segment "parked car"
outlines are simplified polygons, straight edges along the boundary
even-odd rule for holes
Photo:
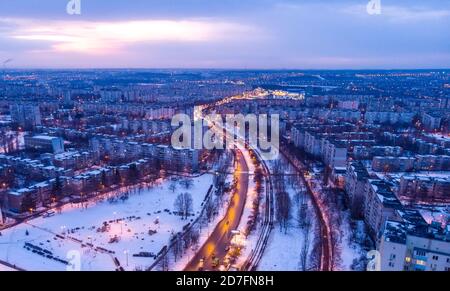
[[[44,219],[45,218],[47,218],[55,215],[55,211],[51,210],[48,211],[43,214]]]

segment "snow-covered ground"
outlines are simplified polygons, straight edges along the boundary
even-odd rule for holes
[[[356,231],[358,237],[364,236],[364,225],[363,221],[359,221],[355,222],[355,230],[352,230],[350,224],[350,211],[342,211],[341,214],[343,218],[341,225],[341,235],[340,248],[341,252],[340,257],[340,270],[350,271],[354,260],[357,260],[366,253],[362,248],[353,238],[353,231]]]
[[[3,271],[15,271],[15,270],[7,266],[0,264],[0,272]]]
[[[290,196],[292,205],[291,216],[287,233],[281,232],[277,222],[270,238],[264,254],[258,267],[259,270],[284,270],[288,271],[301,270],[301,251],[305,241],[305,232],[299,224],[299,218],[298,214],[300,206],[296,198],[296,194],[301,188],[305,187],[300,179],[295,183],[285,183],[286,189]],[[338,223],[332,219],[332,226],[340,225],[334,234],[338,235],[335,257],[335,270],[352,270],[353,261],[358,261],[365,255],[365,251],[362,246],[358,241],[364,241],[365,236],[364,229],[364,225],[362,221],[358,221],[351,223],[350,212],[335,208],[327,211],[340,211],[336,214],[340,218]],[[317,234],[315,229],[318,223],[318,219],[315,214],[309,195],[303,193],[303,201],[308,204],[309,214],[313,225],[308,235],[309,239],[309,251],[306,269],[311,269],[315,263],[310,260],[314,246],[314,239]],[[316,177],[312,179],[311,187],[315,192],[324,193],[322,179],[320,173],[320,169],[315,169]],[[285,173],[295,173],[295,170],[290,167],[285,169]],[[356,230],[353,230],[351,225],[355,225]],[[357,235],[353,235],[356,231]]]
[[[299,224],[298,218],[299,218],[300,203],[296,196],[298,192],[302,192],[303,185],[299,179],[298,182],[292,185],[286,185],[286,190],[289,194],[292,203],[291,216],[288,223],[289,227],[287,232],[281,231],[278,223],[276,221],[272,231],[265,251],[258,266],[258,270],[265,271],[297,271],[301,269],[300,259],[302,248],[305,242],[305,234]],[[309,245],[308,257],[312,250],[314,241],[314,231],[317,219],[315,216],[312,204],[307,194],[303,193],[303,200],[308,206],[312,224],[309,233]],[[295,173],[295,171],[290,165],[285,173]],[[268,167],[271,168],[273,163],[267,162]],[[283,157],[280,157],[284,163],[287,163]],[[307,269],[309,264],[307,262]]]
[[[48,218],[40,217],[2,231],[0,238],[0,259],[27,270],[67,270],[67,265],[52,258],[46,258],[47,255],[76,264],[79,253],[81,270],[113,270],[117,267],[114,262],[115,257],[126,270],[143,269],[150,265],[155,259],[148,257],[134,257],[133,254],[144,252],[157,254],[161,249],[168,242],[171,232],[179,232],[190,220],[183,220],[178,216],[173,214],[175,197],[182,192],[191,192],[193,199],[193,205],[194,213],[191,219],[195,219],[201,208],[201,204],[212,182],[212,175],[206,174],[193,179],[193,185],[189,190],[179,184],[174,192],[168,187],[172,182],[168,180],[163,181],[149,189],[144,189],[130,193],[128,200],[111,203],[106,199],[90,203],[87,208],[82,208],[80,204],[67,205],[62,209],[62,213]],[[43,255],[38,254],[44,250],[48,251]],[[116,237],[117,242],[111,242]],[[28,249],[24,248],[27,242]],[[99,230],[104,226],[104,231]],[[36,252],[36,247],[41,249]]]
[[[281,231],[278,224],[276,222],[274,229],[273,229],[263,256],[258,266],[258,270],[263,271],[296,271],[301,270],[300,258],[305,236],[301,228],[298,224],[297,215],[300,206],[294,201],[295,189],[287,186],[287,191],[290,195],[292,203],[292,216],[289,222],[289,228],[287,232]],[[309,239],[310,245],[308,254],[310,254],[312,250],[314,241],[314,232],[316,220],[313,210],[310,214],[313,216],[311,230],[309,234]],[[305,197],[309,208],[312,209],[311,203],[308,198]]]

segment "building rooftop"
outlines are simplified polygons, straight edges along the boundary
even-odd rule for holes
[[[369,179],[368,181],[381,202],[387,207],[397,209],[401,209],[402,207],[401,203],[400,202],[391,189],[391,185],[387,182],[383,180],[381,180]]]
[[[50,141],[55,139],[59,139],[59,137],[50,136],[44,135],[35,135],[37,136],[33,136],[30,138],[37,139],[46,140],[50,140]]]
[[[355,174],[358,180],[362,180],[367,179],[369,178],[369,174],[365,166],[360,162],[354,162],[350,164],[350,167],[352,167],[353,171]]]

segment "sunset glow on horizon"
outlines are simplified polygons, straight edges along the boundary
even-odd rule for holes
[[[16,24],[19,28],[10,36],[15,39],[29,41],[40,41],[49,42],[53,51],[58,52],[74,52],[90,54],[102,54],[125,49],[130,44],[144,43],[197,42],[209,42],[224,39],[228,35],[242,33],[250,29],[245,27],[228,23],[219,23],[200,21],[147,20],[131,21],[106,22],[80,21],[71,22],[67,21],[52,21],[48,22],[32,21],[27,22],[10,20],[7,22]]]
[[[7,66],[11,68],[179,68],[282,68],[316,69],[413,68],[450,67],[450,42],[447,36],[450,25],[450,2],[433,0],[425,1],[383,0],[382,13],[375,15],[367,13],[365,0],[326,1],[322,0],[244,0],[217,1],[195,0],[151,1],[135,0],[131,2],[120,0],[81,1],[81,15],[71,15],[66,12],[66,1],[56,0],[17,0],[12,3],[8,1],[0,1],[0,60],[14,59]]]

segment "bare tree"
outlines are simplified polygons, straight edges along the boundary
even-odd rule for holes
[[[171,190],[172,192],[176,192],[175,191],[177,187],[177,185],[175,181],[174,181],[172,182],[171,182],[169,186],[169,190]]]
[[[182,179],[184,180],[180,180],[182,181],[180,182],[182,186],[186,189],[190,189],[193,185],[193,181],[190,179]]]
[[[192,234],[191,236],[192,229],[190,229],[183,235],[182,240],[182,244],[183,250],[185,250],[189,248],[191,246],[192,242]]]
[[[322,239],[321,235],[320,226],[317,225],[314,230],[314,237],[313,248],[309,257],[309,264],[312,270],[320,270],[321,253]]]
[[[311,216],[311,212],[307,207],[303,212],[301,211],[298,212],[299,217],[298,219],[299,225],[302,229],[303,239],[303,244],[301,248],[300,257],[300,266],[302,271],[305,271],[307,268],[309,249],[310,251],[310,236],[312,225]]]
[[[183,242],[179,235],[175,234],[172,234],[170,239],[170,243],[172,246],[172,248],[171,248],[174,258],[175,261],[177,261],[180,256],[181,258],[183,251]]]
[[[200,233],[198,229],[194,229],[190,231],[190,235],[191,245],[195,247],[196,249],[198,246],[198,245],[200,237]]]
[[[168,271],[169,269],[169,261],[168,252],[164,252],[161,256],[161,258],[158,263],[157,266],[158,270],[163,271]]]
[[[204,203],[206,203],[204,208],[205,210],[205,218],[209,223],[214,213],[215,209],[216,208],[214,203],[211,198]]]
[[[190,193],[184,192],[185,193],[180,193],[177,197],[174,204],[175,210],[181,215],[182,219],[187,219],[189,215],[193,210],[193,201],[192,196]]]
[[[285,234],[287,232],[289,217],[290,219],[291,205],[291,201],[288,193],[284,191],[280,192],[278,192],[276,196],[276,216],[278,221],[280,225],[280,231],[284,230]]]

